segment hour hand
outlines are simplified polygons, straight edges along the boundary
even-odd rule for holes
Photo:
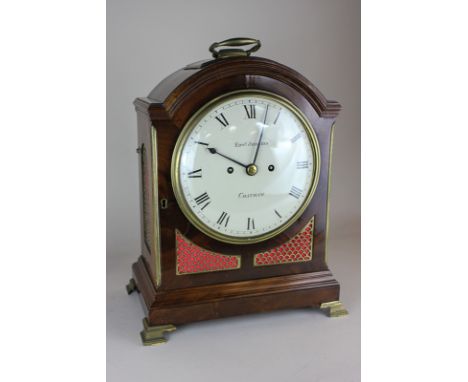
[[[248,166],[238,161],[223,154],[219,152],[214,148],[207,148],[211,154],[217,154],[228,160],[233,162],[239,165],[244,168],[248,168],[246,167]]]

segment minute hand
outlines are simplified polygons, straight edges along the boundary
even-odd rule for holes
[[[233,162],[243,167],[243,168],[247,168],[248,166],[242,163],[219,152],[214,148],[208,148],[209,152],[212,154],[217,154],[223,157],[228,160]]]
[[[269,105],[267,105],[265,112],[263,123],[259,138],[256,149],[253,161],[252,163],[255,165],[259,150],[261,144],[264,131],[264,129],[266,122],[268,110]]]

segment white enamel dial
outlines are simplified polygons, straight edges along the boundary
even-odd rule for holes
[[[297,219],[310,200],[318,179],[319,151],[316,137],[311,127],[299,111],[290,103],[278,97],[260,92],[243,92],[224,97],[202,109],[185,127],[176,147],[173,166],[174,187],[178,201],[187,217],[200,229],[211,237],[231,243],[258,242],[284,230]]]

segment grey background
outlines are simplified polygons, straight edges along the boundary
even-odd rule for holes
[[[211,381],[360,381],[360,2],[356,0],[277,1],[273,0],[199,1],[109,0],[107,4],[107,297],[107,356],[109,381]],[[350,312],[348,317],[331,320],[318,311],[307,310],[276,312],[186,325],[171,334],[169,344],[156,347],[142,347],[139,338],[143,311],[136,295],[126,296],[124,287],[130,275],[131,263],[136,260],[139,252],[139,207],[137,161],[136,118],[132,103],[136,96],[145,96],[163,78],[186,64],[209,57],[208,47],[211,42],[239,36],[254,37],[261,40],[263,46],[256,55],[270,58],[296,69],[308,78],[330,99],[337,99],[344,107],[336,125],[332,175],[331,212],[328,263],[342,286],[342,300]]]

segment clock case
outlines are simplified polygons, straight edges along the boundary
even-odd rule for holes
[[[140,167],[141,255],[133,267],[133,277],[127,287],[129,293],[136,289],[141,295],[146,315],[142,337],[144,344],[164,343],[163,332],[175,330],[175,325],[242,314],[265,312],[278,309],[311,307],[326,309],[331,317],[346,314],[339,301],[339,285],[326,265],[326,252],[328,217],[328,204],[331,152],[334,122],[341,108],[338,102],[327,100],[315,86],[299,73],[277,62],[265,58],[244,56],[213,59],[188,65],[166,78],[145,98],[137,98],[134,103],[137,112]],[[240,90],[265,91],[285,98],[297,106],[311,123],[318,139],[321,156],[319,181],[313,198],[301,216],[285,231],[266,241],[248,245],[228,244],[215,240],[195,228],[187,219],[177,204],[171,182],[171,162],[176,141],[189,118],[206,103],[222,95]],[[181,275],[176,271],[176,230],[196,245],[210,251],[227,255],[241,255],[240,269]],[[254,266],[253,255],[280,246],[298,234],[310,220],[314,220],[312,261],[261,267]]]

